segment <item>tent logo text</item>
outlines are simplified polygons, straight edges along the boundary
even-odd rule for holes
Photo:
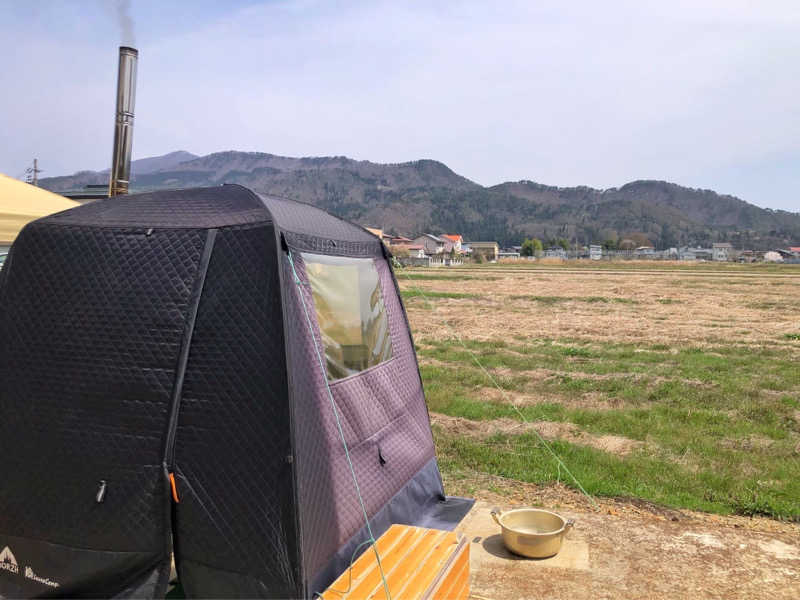
[[[33,580],[37,582],[48,586],[58,588],[60,584],[49,579],[36,575],[32,568],[28,566],[25,570],[25,577]]]
[[[0,553],[0,570],[6,570],[12,573],[17,574],[19,571],[18,564],[15,557],[10,548],[7,545]]]

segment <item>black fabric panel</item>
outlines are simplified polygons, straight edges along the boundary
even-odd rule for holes
[[[0,551],[7,547],[11,549],[16,562],[17,572],[2,568],[0,597],[9,598],[58,597],[67,598],[103,598],[164,597],[170,568],[169,560],[148,552],[120,552],[82,549],[14,536],[0,536]],[[106,590],[115,590],[112,595]]]
[[[192,571],[192,587],[202,591],[198,597],[211,598],[263,598],[275,597],[275,590],[263,579],[246,574],[220,570],[208,565],[184,559],[182,569]],[[281,597],[284,600],[297,596],[293,594]],[[185,585],[182,584],[187,597],[193,597],[193,595],[186,591]]]
[[[361,242],[345,241],[311,235],[284,232],[283,235],[289,248],[299,252],[309,252],[318,254],[333,255],[349,257],[382,258],[382,243],[375,238],[370,241]]]
[[[380,243],[377,237],[359,226],[339,218],[321,209],[308,204],[259,194],[258,196],[269,211],[275,223],[279,230],[296,234],[353,243]]]
[[[220,230],[216,238],[194,330],[178,420],[175,455],[180,501],[176,508],[177,559],[181,582],[188,596],[235,596],[243,588],[261,597],[297,597],[299,583],[294,510],[288,396],[285,367],[282,312],[277,267],[277,243],[272,225]],[[210,589],[207,569],[225,574]]]
[[[149,235],[137,230],[53,226],[40,222],[27,226],[14,245],[12,268],[4,274],[0,298],[0,436],[0,542],[8,535],[82,549],[151,554],[153,562],[166,559],[169,527],[162,456],[170,396],[189,296],[206,232],[187,230],[159,230]],[[99,504],[95,499],[101,479],[107,482],[104,500]],[[120,590],[92,588],[93,592],[112,596]],[[0,575],[0,594],[5,593],[6,583]],[[55,560],[59,557],[38,556],[38,561]]]
[[[205,242],[193,288],[188,308],[184,335],[182,341],[172,394],[168,431],[165,443],[164,457],[165,467],[172,469],[174,461],[174,444],[177,427],[177,422],[188,360],[199,305],[206,278],[211,255],[218,230],[212,229],[206,233]]]
[[[236,185],[223,185],[215,187],[157,191],[139,194],[123,195],[96,201],[46,217],[42,221],[52,223],[101,227],[206,228],[210,228],[262,222],[269,220],[269,216],[259,198],[246,188]]]

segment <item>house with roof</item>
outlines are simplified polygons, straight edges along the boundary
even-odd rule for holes
[[[499,259],[520,259],[521,255],[520,251],[512,247],[513,248],[504,248],[499,251],[498,256]]]
[[[452,249],[457,253],[462,253],[462,247],[463,239],[461,235],[457,234],[442,234],[441,238],[449,242],[450,242]],[[446,249],[445,251],[450,251]]]
[[[565,259],[567,258],[567,254],[563,247],[559,246],[553,246],[545,249],[545,258],[552,258]]]
[[[413,244],[423,246],[425,255],[442,254],[445,250],[446,242],[440,237],[427,233],[419,236],[413,240]]]
[[[638,258],[646,259],[655,257],[655,248],[652,246],[640,246],[635,249],[633,254]]]
[[[406,245],[413,244],[413,240],[409,238],[402,236],[391,236],[389,240],[389,246]]]
[[[713,243],[712,248],[712,260],[717,261],[727,261],[731,259],[733,254],[733,246],[729,243]]]
[[[782,262],[793,264],[800,264],[800,247],[790,247],[786,249],[777,249],[769,254],[777,254],[782,258]],[[764,257],[766,261],[767,259],[766,254]]]
[[[412,258],[425,258],[426,256],[424,248],[422,245],[414,244],[396,244],[391,247],[393,252],[406,254]]]
[[[498,260],[500,250],[498,242],[494,241],[488,242],[476,241],[478,242],[470,242],[470,246],[471,254],[473,257],[477,254],[481,254],[485,260],[494,261]]]

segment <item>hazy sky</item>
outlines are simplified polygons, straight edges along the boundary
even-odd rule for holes
[[[761,206],[800,211],[800,4],[797,0],[745,2],[736,0],[459,2],[301,1],[131,1],[130,9],[140,56],[134,143],[135,158],[184,149],[199,154],[234,149],[298,156],[340,155],[386,163],[433,157],[481,185],[525,178],[552,185],[618,186],[635,179],[654,178],[733,194]],[[0,171],[20,177],[34,156],[47,176],[108,167],[111,155],[117,51],[123,35],[113,1],[0,1]]]

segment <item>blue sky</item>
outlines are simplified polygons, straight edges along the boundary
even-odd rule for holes
[[[618,186],[635,179],[660,179],[735,195],[761,206],[800,212],[800,1],[703,0],[576,2],[423,2],[219,1],[167,2],[132,0],[128,3],[140,54],[134,145],[135,158],[184,149],[199,154],[232,149],[296,156],[341,155],[379,162],[399,162],[424,158],[439,159],[464,176],[485,185],[524,178],[552,185]],[[100,0],[26,2],[0,0],[0,90],[0,171],[19,177],[35,155],[47,176],[108,167],[112,139],[117,46],[123,41],[116,7],[126,4]]]

